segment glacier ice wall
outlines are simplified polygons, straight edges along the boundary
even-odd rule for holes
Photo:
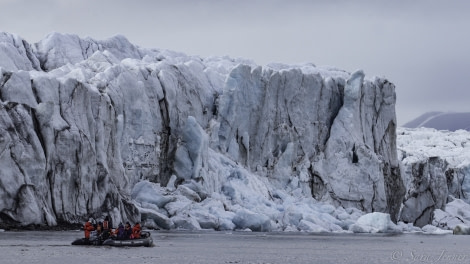
[[[403,167],[402,172],[407,192],[404,198],[399,220],[422,227],[428,224],[434,224],[442,228],[454,228],[456,223],[469,224],[463,221],[466,217],[458,214],[465,213],[465,207],[458,210],[452,210],[456,204],[470,203],[470,167],[469,158],[470,150],[469,146],[470,134],[465,130],[451,131],[439,131],[434,129],[424,128],[414,129],[398,128],[398,153]],[[456,222],[449,227],[447,221],[450,217],[443,216],[444,211],[449,211],[453,213]],[[447,208],[449,203],[456,199],[460,200],[453,203]],[[436,221],[436,211],[439,219]]]
[[[322,202],[346,208],[354,207],[364,212],[388,212],[396,222],[405,190],[397,158],[396,143],[395,93],[393,84],[382,78],[366,79],[362,70],[351,74],[337,69],[317,67],[310,64],[292,66],[276,64],[261,67],[248,60],[219,57],[201,58],[165,50],[139,48],[120,35],[101,41],[66,34],[52,33],[38,43],[30,44],[16,35],[0,32],[0,197],[0,222],[4,225],[23,226],[31,224],[46,224],[77,223],[90,216],[111,215],[115,222],[125,220],[136,221],[150,212],[135,204],[138,194],[132,192],[135,185],[143,180],[159,183],[199,203],[209,196],[225,195],[234,201],[240,196],[238,182],[250,182],[262,196],[273,200],[282,195],[273,193],[277,189],[291,188],[311,202]],[[162,198],[151,215],[159,225],[171,228],[180,223],[187,225],[203,225],[180,220],[172,208],[177,208],[175,200]],[[245,221],[253,212],[239,207],[234,215],[224,204],[231,221],[222,223],[227,229],[251,224]],[[261,231],[270,220],[259,215]],[[310,222],[302,220],[306,227],[316,229]],[[184,184],[193,184],[193,190]]]

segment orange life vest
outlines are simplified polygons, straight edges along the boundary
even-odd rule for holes
[[[92,230],[93,232],[94,228],[93,226],[89,221],[87,222],[86,222],[84,226],[85,238],[88,239],[90,238],[90,234]]]
[[[141,228],[140,224],[136,224],[132,229],[132,233],[134,238],[140,238],[141,234]]]

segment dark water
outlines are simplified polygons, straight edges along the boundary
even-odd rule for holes
[[[39,231],[30,232],[0,232],[0,264],[21,263],[73,264],[94,263],[204,263],[392,263],[470,263],[469,236],[410,234],[391,235],[381,234],[323,234],[289,233],[215,232],[152,232],[155,246],[147,248],[124,248],[81,246],[70,246],[73,240],[82,236],[82,232],[76,231],[53,232]]]

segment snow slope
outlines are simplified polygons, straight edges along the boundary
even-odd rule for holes
[[[115,223],[123,221],[143,221],[149,226],[167,229],[177,228],[194,229],[207,228],[219,230],[248,229],[258,231],[283,230],[300,230],[322,232],[347,231],[363,213],[380,212],[389,213],[391,220],[396,222],[405,191],[396,150],[395,92],[393,83],[381,78],[367,79],[362,71],[350,73],[333,68],[317,67],[311,64],[295,65],[272,64],[262,67],[248,60],[223,57],[202,58],[171,51],[136,47],[121,35],[99,41],[74,35],[54,33],[37,43],[30,44],[16,35],[0,32],[0,165],[0,222],[2,226],[53,225],[64,223],[78,223],[91,216],[97,218],[110,215]],[[381,219],[384,224],[389,222],[386,217],[374,215],[371,219]],[[362,226],[359,230],[377,230]]]

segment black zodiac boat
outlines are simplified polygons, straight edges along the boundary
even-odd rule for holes
[[[153,245],[153,240],[151,237],[150,232],[146,232],[142,231],[141,234],[141,238],[137,239],[119,240],[113,238],[109,238],[105,240],[103,240],[97,237],[92,235],[90,239],[81,238],[76,240],[72,242],[72,245],[92,245],[99,246],[103,245],[107,246],[124,247],[137,247],[142,246],[149,247]]]

